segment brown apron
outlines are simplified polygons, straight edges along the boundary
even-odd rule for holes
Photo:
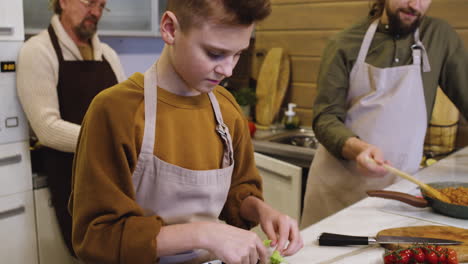
[[[57,89],[61,119],[80,125],[89,106],[93,98],[101,91],[118,83],[115,75],[110,65],[104,57],[102,61],[65,61],[55,33],[50,24],[48,31],[55,51],[59,61],[59,77]],[[48,186],[51,193],[51,197],[52,201],[63,238],[72,255],[74,255],[71,243],[71,217],[68,211],[68,202],[71,190],[71,178],[74,153],[67,153],[44,147],[41,151],[40,161],[42,167],[40,172],[48,177]]]

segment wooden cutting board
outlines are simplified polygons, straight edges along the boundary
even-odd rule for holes
[[[283,48],[271,48],[268,52],[262,64],[257,82],[256,93],[257,99],[256,108],[256,121],[259,126],[269,127],[272,123],[279,110],[289,84],[290,76],[290,60]]]
[[[407,227],[393,228],[380,231],[377,236],[383,235],[394,236],[400,236],[423,237],[437,238],[444,239],[455,240],[464,242],[464,244],[459,245],[455,245],[443,246],[454,249],[457,253],[459,262],[468,262],[468,229],[464,229],[460,228],[443,226],[414,226],[412,227]],[[397,248],[397,244],[381,245],[389,249],[393,249]],[[401,244],[398,246],[404,247],[411,246]]]

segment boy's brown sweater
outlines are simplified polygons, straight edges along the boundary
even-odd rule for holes
[[[156,253],[157,235],[165,221],[156,215],[146,215],[136,202],[134,189],[131,178],[137,162],[144,132],[144,76],[138,72],[127,80],[102,92],[94,99],[83,122],[75,158],[73,173],[73,189],[69,205],[73,220],[73,245],[78,257],[87,263],[154,263],[157,259]],[[158,158],[175,165],[194,170],[208,170],[220,168],[222,162],[223,144],[215,130],[215,117],[207,94],[190,97],[178,96],[158,87],[157,121],[154,153]],[[235,166],[228,198],[220,217],[229,224],[244,228],[250,228],[253,224],[241,218],[239,213],[242,200],[251,195],[261,198],[261,179],[256,169],[253,153],[253,149],[246,121],[239,107],[230,93],[222,87],[217,86],[214,93],[219,102],[224,121],[228,127],[233,140]]]

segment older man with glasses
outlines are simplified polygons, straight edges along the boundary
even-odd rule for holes
[[[96,33],[99,20],[104,12],[110,11],[106,6],[106,0],[50,0],[50,6],[55,13],[47,30],[41,32],[27,41],[22,48],[18,60],[17,84],[18,94],[33,131],[34,147],[32,153],[33,167],[34,171],[47,177],[53,205],[55,209],[57,218],[64,240],[73,256],[71,244],[71,218],[67,210],[67,206],[71,188],[71,176],[73,159],[82,120],[91,101],[97,93],[126,79],[122,66],[115,51],[106,44],[101,43]]]

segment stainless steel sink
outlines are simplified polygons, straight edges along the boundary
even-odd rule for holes
[[[257,131],[256,135],[253,141],[255,151],[289,162],[304,168],[308,168],[315,154],[316,149],[318,146],[318,142],[314,135],[313,131],[310,129],[303,129],[291,130],[284,130],[284,129],[264,131]]]
[[[293,131],[287,131],[262,139],[267,141],[274,142],[282,144],[286,144],[299,147],[311,148],[316,149],[318,146],[318,142],[314,135],[312,131],[304,130],[297,130]]]

